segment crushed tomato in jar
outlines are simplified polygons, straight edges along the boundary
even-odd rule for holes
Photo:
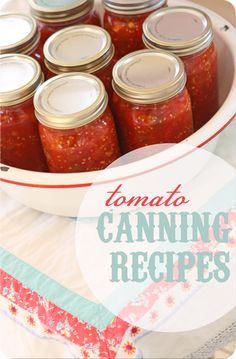
[[[124,153],[149,145],[164,143],[177,143],[185,139],[193,133],[193,124],[191,102],[186,86],[186,76],[183,63],[179,58],[172,54],[161,50],[157,51],[153,50],[142,50],[123,57],[115,66],[113,72],[113,85],[114,89],[113,100],[113,107],[120,137],[122,149]]]
[[[41,44],[44,45],[45,41],[53,34],[58,31],[66,27],[74,25],[83,24],[88,24],[100,26],[101,24],[100,19],[98,15],[94,9],[94,0],[29,0],[31,11],[32,16],[36,19],[41,33]]]
[[[105,11],[104,16],[104,27],[110,34],[116,50],[116,56],[118,60],[125,55],[132,52],[145,48],[142,38],[143,31],[142,27],[145,20],[153,11],[168,5],[166,0],[104,0]]]
[[[194,125],[195,130],[199,129],[211,119],[219,109],[218,87],[217,50],[214,41],[214,36],[210,18],[203,12],[195,8],[183,7],[171,7],[152,14],[144,23],[144,42],[148,48],[168,50],[179,56],[184,63],[187,76],[187,86],[192,102]]]
[[[47,166],[38,131],[38,123],[34,113],[33,100],[33,96],[36,90],[43,81],[43,76],[39,64],[33,59],[25,55],[2,55],[0,58],[0,127],[1,137],[0,141],[1,153],[1,162],[5,165],[27,170],[43,172],[47,171]]]
[[[120,156],[120,150],[115,126],[111,112],[108,106],[108,96],[105,91],[104,86],[100,80],[91,74],[79,73],[72,73],[67,75],[59,75],[45,82],[35,94],[34,103],[37,117],[39,121],[39,130],[50,172],[57,173],[63,173],[84,172],[100,170],[105,168]]]
[[[48,70],[47,73],[47,79],[59,74],[74,72],[84,72],[93,74],[101,79],[110,98],[111,97],[112,91],[112,71],[114,63],[114,47],[112,43],[111,38],[107,31],[99,27],[92,25],[77,25],[62,30],[51,36],[46,42],[44,46],[45,63]]]
[[[0,37],[0,55],[7,54],[11,54],[16,53],[28,55],[32,57],[39,62],[43,71],[44,71],[44,63],[43,48],[40,43],[40,34],[37,25],[36,21],[30,16],[22,14],[12,13],[5,13],[0,15],[0,33],[4,35]]]

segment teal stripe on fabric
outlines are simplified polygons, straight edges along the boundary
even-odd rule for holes
[[[23,284],[26,287],[37,293],[62,309],[76,317],[82,321],[88,323],[101,331],[105,329],[112,322],[114,315],[106,309],[103,305],[92,302],[84,298],[59,284],[59,283],[42,273],[4,249],[0,246],[0,268],[7,273]]]

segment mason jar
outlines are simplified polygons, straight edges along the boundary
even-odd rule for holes
[[[100,170],[105,168],[120,156],[120,150],[117,137],[116,130],[112,115],[108,105],[108,97],[103,84],[98,78],[90,74],[80,73],[71,73],[69,74],[59,75],[45,82],[38,90],[35,95],[34,101],[35,111],[39,123],[39,130],[50,172],[57,173],[63,173],[84,172]]]
[[[190,98],[186,86],[186,75],[182,61],[174,55],[165,51],[146,50],[142,50],[128,55],[119,60],[113,70],[113,86],[114,90],[113,99],[113,106],[121,143],[122,149],[124,153],[143,147],[155,144],[168,143],[178,143],[193,133],[193,128],[192,111]]]
[[[195,130],[199,129],[211,119],[219,109],[218,86],[218,77],[217,50],[214,41],[214,35],[211,21],[207,14],[198,9],[187,7],[170,7],[154,13],[148,17],[143,26],[144,32],[144,42],[148,48],[168,50],[179,56],[184,63],[188,81],[187,86],[192,102],[194,125]]]
[[[14,13],[4,13],[0,15],[0,31],[2,35],[0,38],[0,55],[5,54],[18,53],[28,55],[32,57],[37,60],[40,64],[44,71],[44,67],[43,48],[40,43],[40,34],[37,25],[36,21],[30,16],[22,14]]]
[[[104,0],[105,13],[104,14],[104,27],[110,34],[116,50],[116,56],[119,60],[123,56],[131,52],[143,49],[144,47],[142,39],[142,27],[144,20],[154,11],[167,5],[166,0]]]
[[[112,94],[112,71],[114,63],[114,48],[109,33],[105,30],[99,27],[92,25],[77,25],[61,30],[50,37],[45,43],[44,48],[45,64],[47,68],[47,79],[59,74],[62,74],[72,72],[84,72],[93,74],[101,79],[109,96]]]
[[[42,46],[50,36],[57,31],[69,26],[81,24],[85,24],[100,25],[100,19],[98,15],[94,9],[94,0],[60,0],[62,1],[54,0],[29,0],[32,15],[37,21],[41,34],[41,40]]]
[[[0,140],[1,152],[1,161],[3,164],[26,170],[37,171],[42,172],[47,171],[47,167],[39,135],[37,120],[34,113],[33,98],[35,91],[43,81],[43,75],[40,67],[37,61],[26,55],[2,55],[0,58],[0,124],[1,136]]]

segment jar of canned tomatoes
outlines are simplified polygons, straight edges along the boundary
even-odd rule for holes
[[[108,96],[101,81],[96,77],[90,74],[78,73],[73,73],[66,75],[59,75],[45,82],[38,90],[35,95],[34,102],[37,117],[40,123],[39,128],[41,139],[48,164],[50,172],[57,173],[86,172],[104,169],[106,167],[120,156],[120,151],[115,126],[111,112],[108,106]]]
[[[215,114],[219,108],[218,93],[217,51],[214,42],[214,38],[212,26],[210,18],[204,13],[198,9],[186,7],[170,7],[154,13],[144,22],[144,42],[148,48],[163,49],[170,51],[181,57],[185,65],[188,80],[187,87],[192,101],[194,124],[195,131],[197,130],[209,121]]]
[[[33,97],[36,90],[43,81],[43,76],[38,62],[32,58],[25,55],[2,55],[0,58],[0,123],[1,137],[0,141],[1,151],[1,160],[3,164],[26,170],[39,171],[43,172],[47,170],[47,166],[39,136],[38,125],[34,112],[33,101]]]
[[[153,50],[142,50],[128,55],[120,59],[113,69],[113,86],[114,90],[113,99],[113,106],[121,141],[122,149],[124,153],[149,145],[165,143],[178,143],[193,133],[193,128],[192,111],[190,98],[186,86],[186,76],[183,63],[179,58],[172,54],[161,50],[157,51]]]
[[[100,19],[94,9],[94,0],[51,0],[29,0],[31,8],[31,12],[33,16],[37,21],[39,28],[41,32],[41,37],[42,45],[53,34],[57,31],[69,26],[81,24],[91,24],[100,26]]]
[[[31,17],[27,15],[21,14],[8,13],[0,14],[0,33],[5,35],[0,37],[0,54],[5,54],[16,53],[25,54],[30,56],[36,59],[40,64],[43,69],[44,67],[43,48],[40,44],[40,36],[36,21]]]
[[[44,46],[45,63],[48,70],[47,73],[47,79],[59,74],[74,72],[84,72],[93,74],[101,79],[110,97],[112,93],[112,71],[114,64],[114,47],[112,43],[111,38],[107,31],[99,27],[92,25],[77,25],[61,30],[50,37],[46,42]]]
[[[105,13],[104,14],[104,27],[110,34],[116,50],[116,56],[118,59],[131,52],[143,49],[144,45],[142,39],[142,26],[144,21],[153,11],[161,8],[167,5],[166,0],[104,0]]]

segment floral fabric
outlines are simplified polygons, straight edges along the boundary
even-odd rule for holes
[[[0,293],[7,303],[7,309],[5,303],[5,310],[13,317],[17,317],[27,327],[33,329],[37,332],[49,336],[59,336],[77,345],[81,348],[81,352],[84,358],[115,358],[119,349],[119,356],[130,357],[128,358],[136,357],[137,349],[132,340],[139,334],[140,330],[138,327],[130,326],[119,318],[115,318],[109,326],[103,331],[99,331],[94,327],[87,323],[79,320],[39,295],[23,285],[4,271],[0,271]],[[128,335],[125,335],[127,331]]]

